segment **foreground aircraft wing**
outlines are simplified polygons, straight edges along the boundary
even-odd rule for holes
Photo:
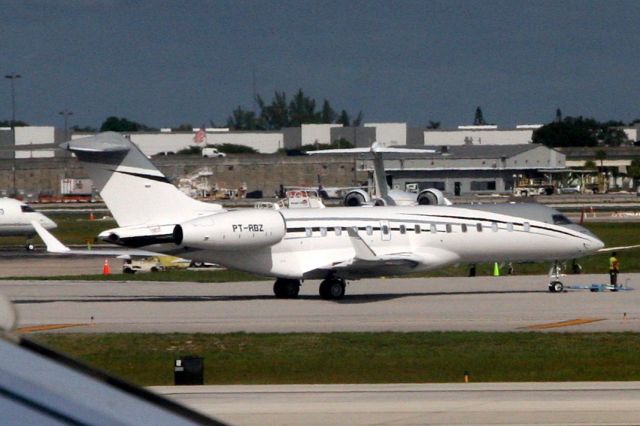
[[[613,247],[603,248],[598,250],[598,253],[602,253],[618,251],[622,251],[640,248],[640,245],[632,245],[630,246],[625,246]]]
[[[31,222],[40,238],[42,239],[46,246],[47,252],[59,254],[82,255],[90,255],[126,257],[138,256],[142,257],[155,256],[159,255],[159,253],[144,250],[128,249],[113,249],[109,248],[105,249],[81,249],[72,249],[66,246],[45,229],[40,223],[36,221]]]
[[[305,275],[314,276],[317,271],[334,271],[336,275],[344,277],[355,276],[371,276],[410,272],[415,269],[428,270],[456,263],[460,259],[457,253],[433,247],[428,247],[417,250],[378,254],[365,241],[354,228],[348,228],[347,232],[355,255],[345,259],[338,259],[328,264],[306,271]]]
[[[381,263],[390,262],[397,264],[397,262],[406,262],[412,264],[414,266],[420,263],[424,260],[422,257],[410,252],[403,252],[381,255],[377,255],[358,234],[356,230],[348,227],[347,231],[352,245],[355,251],[355,257],[351,260],[356,261],[364,261]]]

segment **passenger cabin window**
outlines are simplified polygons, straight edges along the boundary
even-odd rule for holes
[[[420,225],[415,224],[417,225],[414,226],[414,230],[416,234],[420,234],[421,233],[421,229]]]
[[[323,227],[321,227],[320,230],[321,236],[324,237],[327,235],[327,228]]]
[[[495,222],[493,222],[491,226],[493,232],[497,232],[498,230],[498,224]]]
[[[401,234],[405,234],[406,232],[406,226],[404,225],[400,225],[399,229]]]
[[[530,226],[529,222],[524,222],[523,227],[524,232],[529,232],[530,230]]]
[[[451,233],[452,231],[452,225],[448,223],[447,225],[446,223],[446,231],[447,233]]]
[[[368,226],[367,225],[366,230],[367,235],[371,236],[373,234],[373,230],[372,226]]]
[[[483,227],[481,223],[477,223],[476,226],[477,233],[478,232],[483,232]]]
[[[561,214],[554,214],[553,216],[552,214],[553,223],[556,225],[565,225],[572,224],[572,222],[565,216]]]
[[[306,237],[311,237],[312,235],[312,228],[305,228],[305,233]]]
[[[24,212],[35,212],[33,208],[27,205],[21,205],[21,211]]]
[[[340,236],[342,231],[341,228],[342,227],[335,227],[335,234],[336,236]]]
[[[461,230],[463,233],[467,232],[467,225],[465,224],[461,224]]]
[[[431,224],[430,227],[430,232],[433,233],[437,233],[437,228],[435,224]]]

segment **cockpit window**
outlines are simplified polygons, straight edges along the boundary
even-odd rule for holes
[[[572,222],[565,216],[561,214],[554,214],[553,216],[552,214],[553,223],[556,225],[565,225],[572,224]]]
[[[27,205],[21,205],[21,211],[24,212],[35,212],[35,210],[31,207]]]

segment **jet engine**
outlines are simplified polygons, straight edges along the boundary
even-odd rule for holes
[[[238,210],[201,217],[175,226],[173,230],[173,238],[175,243],[180,246],[213,250],[217,249],[232,250],[250,249],[271,246],[281,241],[286,232],[286,224],[281,214],[274,210],[258,210],[248,209],[246,210]]]
[[[361,189],[356,189],[349,191],[346,195],[343,200],[343,205],[350,207],[356,207],[361,206],[369,202],[370,200],[369,194],[365,191]]]
[[[449,205],[452,203],[445,198],[443,193],[439,190],[434,188],[428,188],[420,191],[417,197],[417,203],[420,205]]]

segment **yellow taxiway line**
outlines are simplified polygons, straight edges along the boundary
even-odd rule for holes
[[[539,324],[534,324],[523,328],[534,330],[541,330],[554,328],[558,328],[572,326],[587,324],[591,323],[605,320],[605,318],[580,318],[564,321],[551,323]]]
[[[53,324],[37,325],[21,327],[16,330],[20,333],[29,333],[43,331],[47,331],[66,328],[93,325],[89,323],[69,323],[67,324]]]

